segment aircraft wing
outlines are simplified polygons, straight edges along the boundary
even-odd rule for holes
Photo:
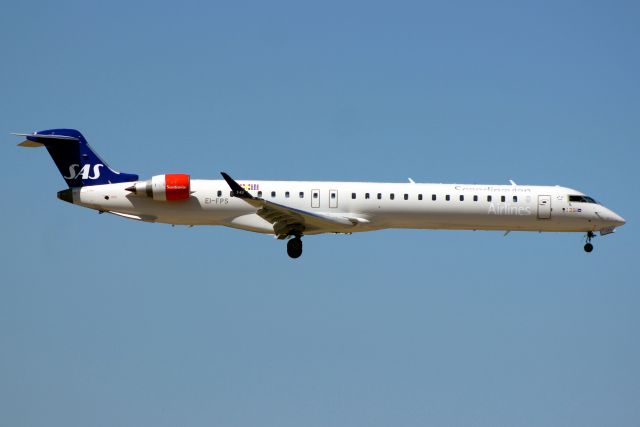
[[[317,212],[312,212],[291,207],[272,202],[252,195],[229,176],[229,175],[222,171],[221,174],[232,190],[233,196],[239,198],[258,209],[256,213],[261,217],[273,225],[274,231],[276,235],[279,239],[283,239],[291,235],[302,235],[305,231],[350,232],[349,230],[358,224],[369,222],[365,219],[359,218],[344,214],[328,214]]]
[[[148,222],[155,222],[157,219],[157,217],[152,215],[138,215],[128,214],[120,212],[114,211],[103,211],[111,214],[129,219]]]

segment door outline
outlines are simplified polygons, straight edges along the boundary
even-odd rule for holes
[[[329,190],[329,208],[337,208],[338,206],[338,190],[332,189],[334,190]]]
[[[538,219],[551,219],[551,195],[539,195],[538,200],[537,213]]]
[[[319,208],[320,206],[320,190],[318,189],[312,189],[311,192],[311,207],[314,208]]]

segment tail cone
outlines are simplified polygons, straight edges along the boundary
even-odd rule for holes
[[[69,203],[74,203],[73,200],[73,193],[71,189],[68,189],[60,191],[56,194],[59,199]]]

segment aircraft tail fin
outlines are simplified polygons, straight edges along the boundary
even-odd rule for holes
[[[45,147],[49,153],[64,179],[70,188],[115,183],[137,181],[139,175],[118,172],[110,168],[93,150],[80,132],[74,129],[52,129],[35,132],[31,134],[13,134],[27,138],[17,146],[28,147]]]

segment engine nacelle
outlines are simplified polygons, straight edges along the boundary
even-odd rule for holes
[[[138,195],[146,196],[159,201],[172,201],[187,200],[190,196],[190,176],[186,174],[166,174],[153,176],[150,180],[137,182],[133,185],[126,188],[126,190]]]

